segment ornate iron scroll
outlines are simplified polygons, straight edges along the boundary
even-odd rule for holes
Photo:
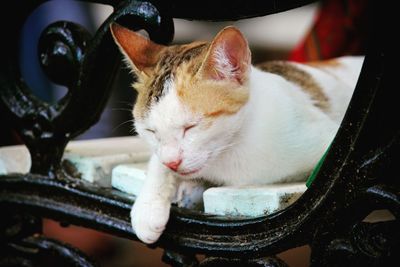
[[[6,27],[5,36],[9,37],[5,43],[6,47],[2,52],[4,60],[0,76],[2,110],[12,122],[29,149],[32,159],[32,165],[31,172],[55,177],[60,165],[61,158],[65,147],[68,141],[84,131],[97,122],[110,94],[110,88],[118,66],[120,55],[112,41],[111,35],[109,31],[109,23],[116,21],[129,22],[138,29],[146,29],[150,34],[151,38],[158,42],[167,43],[173,38],[173,26],[172,19],[165,16],[161,17],[159,12],[150,2],[131,1],[121,2],[118,9],[107,19],[93,37],[79,25],[69,22],[58,22],[51,25],[42,33],[38,48],[43,69],[50,79],[57,83],[67,86],[68,94],[55,104],[51,104],[41,101],[32,94],[20,73],[18,63],[19,34],[25,20],[40,4],[47,1],[12,1],[6,12],[17,13],[13,23],[2,22]]]
[[[386,24],[382,5],[372,2],[369,47],[361,75],[344,121],[314,182],[298,201],[284,210],[269,216],[250,219],[234,219],[212,216],[173,207],[169,224],[157,245],[167,249],[163,259],[175,266],[286,266],[272,255],[308,243],[312,249],[311,266],[388,266],[399,251],[399,180],[395,175],[399,157],[400,129],[396,93],[391,85],[396,84],[394,70],[388,67],[395,54],[389,47],[388,36],[381,30]],[[39,46],[39,54],[43,69],[51,80],[69,87],[67,95],[55,104],[45,103],[30,93],[21,76],[18,65],[18,35],[27,16],[44,1],[11,1],[2,12],[11,12],[14,16],[11,23],[0,16],[5,29],[4,35],[9,37],[4,43],[0,75],[0,113],[12,122],[29,149],[33,160],[31,173],[7,175],[0,178],[0,206],[16,216],[0,219],[4,229],[12,229],[2,232],[1,247],[33,239],[32,235],[41,231],[39,218],[46,217],[99,230],[123,237],[136,240],[129,223],[129,211],[132,201],[125,195],[110,189],[104,189],[67,175],[60,166],[60,160],[65,146],[70,139],[87,129],[97,121],[110,93],[110,86],[120,58],[115,46],[111,41],[108,25],[115,21],[135,29],[146,29],[153,40],[165,44],[173,39],[173,18],[219,20],[238,19],[269,14],[302,5],[311,1],[246,1],[246,6],[240,1],[230,1],[229,5],[212,1],[104,1],[99,2],[114,6],[114,12],[92,37],[82,27],[71,22],[55,22],[43,32]],[[362,221],[372,210],[387,209],[396,217],[394,221],[369,224]],[[72,262],[68,266],[90,266],[90,260],[85,259],[80,263]],[[207,258],[199,264],[194,257],[196,253],[206,254]]]
[[[74,248],[55,240],[50,239],[39,235],[34,235],[17,242],[11,242],[7,244],[7,246],[2,249],[1,253],[0,266],[5,267],[16,267],[25,266],[23,267],[46,266],[51,267],[58,266],[62,267],[77,266],[92,267],[99,266],[81,252]]]

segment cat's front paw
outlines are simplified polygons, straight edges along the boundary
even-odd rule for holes
[[[133,229],[138,238],[145,243],[151,244],[157,241],[164,230],[169,218],[170,207],[170,203],[162,200],[148,199],[142,199],[139,197],[132,207],[131,214],[131,220]]]

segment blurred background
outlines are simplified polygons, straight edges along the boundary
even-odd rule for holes
[[[175,19],[175,37],[173,43],[185,43],[197,40],[210,40],[225,26],[234,25],[240,29],[247,38],[251,48],[254,63],[275,59],[292,59],[300,61],[305,59],[304,53],[307,42],[314,33],[309,31],[321,18],[321,9],[325,9],[328,19],[332,19],[341,15],[346,14],[345,28],[332,22],[320,25],[323,30],[318,32],[319,37],[329,36],[326,40],[336,44],[348,43],[351,38],[359,39],[352,24],[346,21],[360,10],[353,8],[364,1],[349,1],[350,5],[338,0],[346,7],[338,10],[333,1],[324,1],[324,7],[319,3],[312,4],[285,12],[267,16],[233,22],[212,22],[190,21]],[[76,1],[54,0],[46,3],[39,7],[27,20],[21,38],[21,56],[20,65],[23,76],[35,95],[47,102],[55,102],[68,92],[66,88],[55,84],[48,80],[41,68],[38,60],[37,43],[44,28],[53,22],[61,20],[73,21],[84,26],[92,35],[112,12],[114,10],[109,6],[98,4],[89,4]],[[102,266],[124,267],[143,266],[168,266],[161,262],[162,249],[150,249],[136,242],[113,237],[95,231],[72,226],[65,228],[61,227],[59,223],[49,220],[45,220],[44,234],[62,240],[75,246],[97,259]],[[126,68],[121,68],[114,90],[98,123],[75,139],[89,139],[132,135],[131,111],[135,96],[134,90],[129,86],[131,79]],[[308,266],[310,251],[308,247],[304,246],[283,253],[279,255],[291,267]],[[16,144],[21,142],[8,125],[4,125],[0,135],[0,146]],[[360,47],[353,48],[354,41],[351,49],[341,46],[339,52],[332,53],[329,49],[324,58],[332,56],[360,51]],[[334,33],[340,28],[340,38],[335,39]],[[326,50],[320,49],[320,55]]]
[[[233,22],[212,22],[190,21],[179,19],[174,19],[175,27],[174,43],[185,43],[197,40],[212,40],[216,33],[226,26],[235,25],[241,30],[248,39],[252,51],[254,63],[270,59],[286,59],[291,51],[304,37],[313,20],[318,4],[307,5],[307,6],[278,14]],[[55,0],[42,4],[27,20],[21,38],[21,58],[20,63],[22,75],[36,96],[48,102],[55,102],[65,95],[67,91],[65,87],[52,83],[45,75],[39,64],[37,45],[41,32],[50,24],[60,20],[73,21],[83,26],[93,35],[99,27],[112,12],[112,7],[106,5],[65,0]],[[134,89],[128,88],[131,78],[126,68],[122,68],[120,72],[111,97],[106,108],[97,124],[76,139],[88,139],[106,137],[130,135],[132,131],[132,124],[125,122],[131,119],[130,110],[134,101]],[[10,136],[10,131],[1,131],[0,136],[0,145],[12,144],[18,141],[15,136]]]

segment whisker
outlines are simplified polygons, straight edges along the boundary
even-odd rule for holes
[[[204,162],[204,167],[207,168],[210,164],[211,162],[209,160],[206,160],[205,164]],[[209,159],[211,156],[213,152],[214,151],[208,151],[207,154],[207,159]]]
[[[137,132],[135,133],[138,133],[136,129],[136,125],[134,122],[131,126],[131,132],[133,133]]]
[[[125,111],[132,112],[132,109],[118,108],[113,108],[110,110],[115,111]]]
[[[132,123],[135,121],[133,120],[128,120],[126,121],[121,123],[112,129],[112,132],[116,130],[123,125],[126,125],[124,124],[131,122]]]
[[[134,103],[127,101],[115,101],[118,103],[125,104],[129,106],[129,107],[133,107],[134,105]]]
[[[223,152],[225,152],[229,150],[234,146],[237,144],[235,143],[231,143],[224,146],[220,146],[222,147],[217,148],[217,154],[219,154]]]

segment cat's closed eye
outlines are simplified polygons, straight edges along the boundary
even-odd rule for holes
[[[192,129],[198,125],[196,124],[192,124],[184,126],[183,131],[183,138],[187,132],[191,129]]]
[[[154,129],[146,128],[145,130],[151,133],[155,134],[155,130]]]

